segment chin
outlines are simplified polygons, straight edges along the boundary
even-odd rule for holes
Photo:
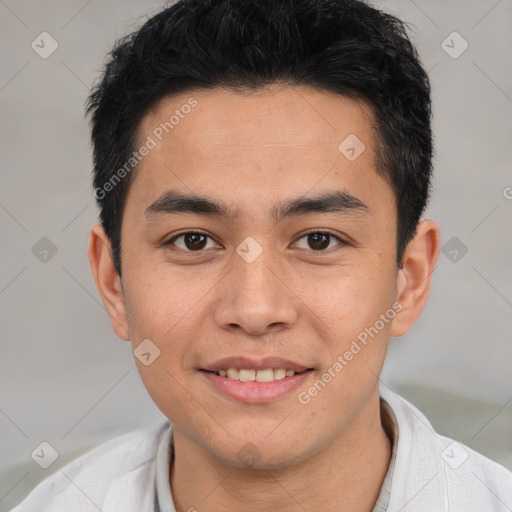
[[[255,451],[248,449],[249,443],[247,443],[238,453],[230,454],[228,458],[223,460],[225,463],[238,468],[246,470],[251,470],[255,472],[275,470],[280,470],[295,466],[300,462],[295,453],[285,453],[266,455],[260,451]]]
[[[236,436],[228,439],[223,443],[210,448],[211,454],[224,462],[225,464],[239,468],[250,469],[257,471],[282,469],[293,466],[308,458],[308,451],[313,453],[313,449],[308,450],[302,446],[303,439],[295,439],[290,436],[280,436],[274,440],[270,440],[264,429],[265,434],[258,436],[251,436],[246,433],[242,436]],[[301,453],[297,451],[298,447],[301,447]]]

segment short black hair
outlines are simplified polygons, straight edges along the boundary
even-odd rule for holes
[[[113,260],[117,273],[121,276],[121,231],[124,202],[134,173],[125,171],[137,144],[138,129],[142,117],[164,97],[189,90],[220,87],[235,90],[255,90],[277,83],[293,86],[303,85],[365,101],[373,112],[377,144],[376,169],[391,185],[395,193],[397,210],[397,236],[396,259],[399,266],[406,246],[413,236],[430,194],[433,150],[431,123],[430,83],[419,57],[407,34],[405,24],[395,17],[359,0],[181,0],[148,19],[140,29],[116,42],[101,76],[87,100],[86,111],[91,117],[94,168],[93,175],[95,194],[100,210],[100,221],[111,243]]]

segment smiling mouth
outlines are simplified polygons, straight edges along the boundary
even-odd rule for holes
[[[226,368],[228,369],[216,371],[202,370],[202,371],[232,380],[243,382],[271,382],[281,380],[295,376],[297,374],[301,374],[312,370],[312,368],[297,372],[296,371],[282,368],[271,368],[258,370],[250,369]]]

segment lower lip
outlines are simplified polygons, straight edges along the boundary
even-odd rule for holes
[[[299,387],[314,371],[308,370],[298,373],[291,377],[286,377],[282,379],[269,382],[243,382],[220,376],[214,373],[201,370],[200,372],[213,386],[216,389],[225,395],[238,401],[250,404],[256,404],[269,402],[282,397]]]

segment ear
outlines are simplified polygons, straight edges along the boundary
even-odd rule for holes
[[[88,251],[88,256],[95,283],[104,305],[109,315],[112,327],[117,336],[124,340],[129,341],[130,339],[125,303],[121,280],[115,269],[111,253],[111,246],[110,241],[103,228],[99,223],[91,227]]]
[[[401,267],[398,272],[396,285],[397,291],[397,302],[403,307],[393,321],[391,336],[397,337],[406,333],[414,324],[423,310],[428,297],[432,276],[440,251],[440,239],[439,228],[436,223],[430,220],[423,220],[418,223],[416,234],[406,247]]]

